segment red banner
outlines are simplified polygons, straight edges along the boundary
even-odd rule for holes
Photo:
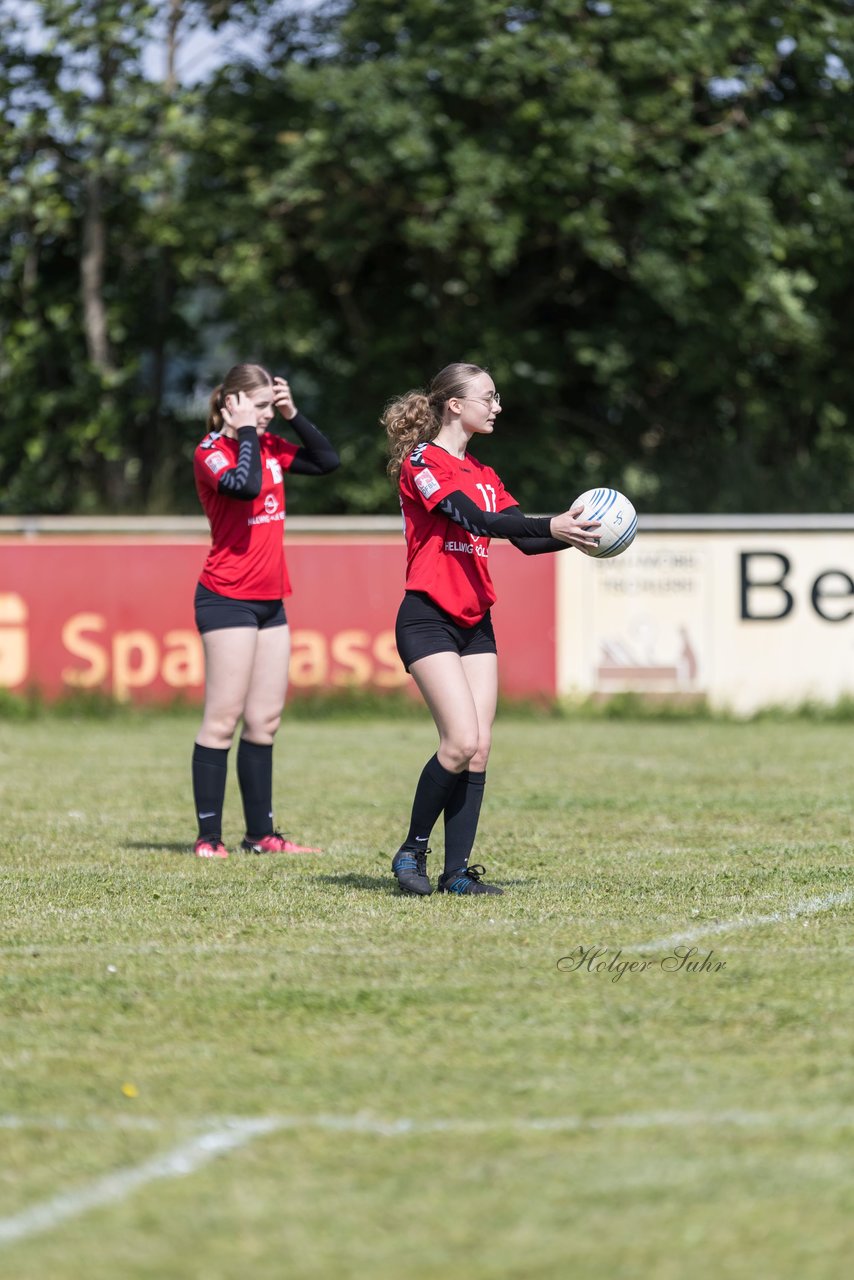
[[[200,700],[204,674],[201,642],[193,624],[192,595],[206,552],[206,542],[114,537],[108,541],[92,538],[31,540],[14,538],[0,541],[0,687],[19,692],[34,688],[49,698],[76,690],[101,690],[120,700]],[[288,537],[288,560],[295,593],[286,603],[294,640],[290,677],[293,692],[359,686],[383,691],[411,687],[394,648],[394,620],[403,590],[405,555],[402,538],[304,537]],[[514,697],[553,696],[556,688],[555,587],[554,556],[524,557],[508,544],[491,543],[491,567],[499,598],[493,612],[499,647],[502,691]]]

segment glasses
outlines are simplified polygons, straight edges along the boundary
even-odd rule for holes
[[[479,398],[467,397],[463,397],[460,399],[470,400],[490,406],[493,405],[500,408],[501,400],[499,392],[495,391],[490,396]]]

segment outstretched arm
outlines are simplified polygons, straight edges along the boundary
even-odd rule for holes
[[[508,539],[527,537],[545,537],[550,535],[550,517],[533,517],[524,515],[519,507],[513,507],[501,512],[482,511],[473,500],[460,491],[454,491],[439,503],[437,509],[468,532],[476,536],[484,536]]]
[[[528,556],[546,554],[569,549],[572,543],[548,537],[546,538],[512,538],[508,541],[524,554]]]
[[[599,522],[579,519],[582,507],[554,516],[536,517],[525,515],[518,506],[499,512],[487,512],[480,510],[472,500],[460,491],[454,491],[438,504],[437,509],[457,524],[476,536],[500,537],[512,541],[515,545],[532,540],[540,544],[537,550],[529,550],[526,554],[538,554],[567,545],[583,549],[596,546]]]

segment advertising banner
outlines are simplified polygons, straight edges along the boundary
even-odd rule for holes
[[[670,697],[705,697],[713,707],[744,715],[769,705],[792,706],[810,700],[831,703],[854,692],[854,530],[769,530],[640,532],[633,546],[617,559],[600,561],[574,555],[559,556],[558,593],[559,642],[558,689],[565,696],[606,696],[623,691]]]
[[[50,699],[75,690],[100,690],[120,700],[200,700],[203,688],[203,653],[193,620],[192,598],[208,544],[203,536],[194,539],[9,537],[0,539],[0,688],[20,692],[34,688]],[[325,690],[354,686],[389,691],[413,688],[394,647],[394,620],[404,587],[405,552],[402,535],[360,538],[356,536],[313,537],[289,536],[287,546],[294,594],[286,603],[293,639],[290,679],[293,692]],[[499,645],[502,692],[513,697],[553,696],[556,688],[554,556],[527,558],[508,545],[492,543],[489,560],[500,599],[493,613]]]

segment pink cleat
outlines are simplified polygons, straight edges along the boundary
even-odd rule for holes
[[[195,856],[203,858],[218,858],[223,859],[228,857],[228,850],[219,838],[207,837],[200,837],[195,841],[194,852]]]
[[[258,854],[284,853],[288,854],[317,853],[323,852],[321,848],[298,845],[279,832],[275,831],[256,840],[250,840],[247,836],[241,841],[241,850]]]

